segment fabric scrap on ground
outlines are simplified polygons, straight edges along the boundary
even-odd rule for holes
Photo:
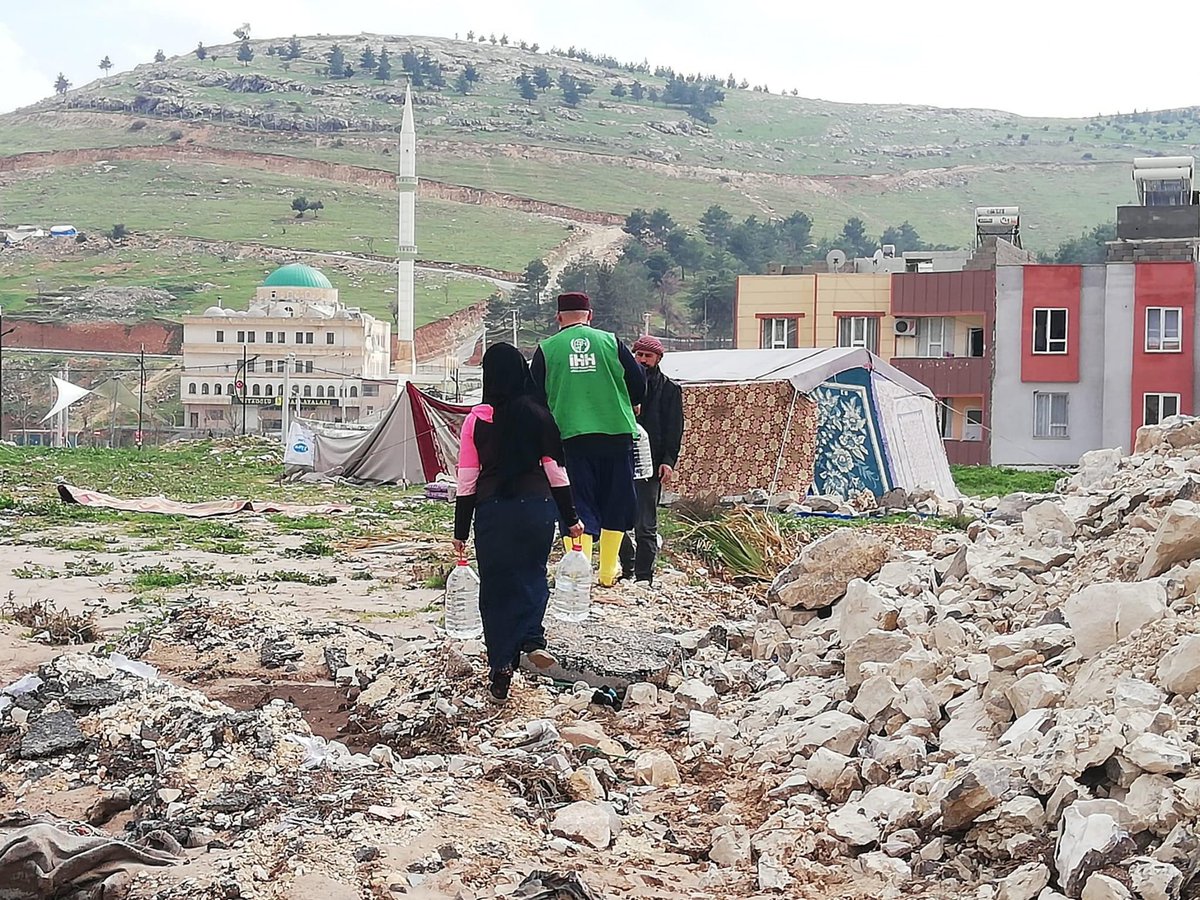
[[[107,896],[103,888],[121,878],[129,866],[165,866],[178,864],[185,858],[179,843],[166,832],[152,832],[136,844],[119,840],[77,823],[60,823],[19,813],[0,816],[0,900],[40,900],[51,897],[66,897],[90,889],[100,888],[99,896]]]
[[[280,513],[291,516],[338,514],[352,511],[353,506],[342,504],[329,504],[307,505],[287,502],[238,499],[191,502],[174,501],[162,496],[124,499],[62,483],[58,485],[58,493],[63,502],[86,506],[134,512],[141,512],[203,518],[247,512],[262,513]]]

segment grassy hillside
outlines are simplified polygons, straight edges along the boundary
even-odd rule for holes
[[[1200,115],[1196,109],[1084,120],[1026,118],[998,111],[842,104],[728,88],[711,125],[697,124],[683,109],[612,93],[617,84],[663,90],[665,78],[520,49],[436,38],[355,35],[300,38],[302,55],[289,61],[267,51],[287,40],[253,40],[254,60],[243,66],[233,46],[211,47],[205,61],[190,53],[114,75],[0,118],[0,221],[69,222],[94,231],[121,222],[144,236],[178,239],[187,237],[354,254],[391,254],[395,241],[395,197],[385,179],[395,168],[396,135],[405,80],[401,55],[409,49],[440,65],[445,87],[415,87],[420,177],[479,190],[479,197],[421,200],[417,239],[424,259],[516,270],[569,237],[561,211],[547,214],[504,194],[575,208],[577,223],[597,212],[624,214],[634,206],[665,207],[687,224],[716,202],[739,217],[771,218],[800,208],[814,219],[814,239],[836,233],[848,216],[860,216],[873,234],[908,219],[926,240],[960,246],[970,243],[974,205],[1021,205],[1027,246],[1046,250],[1111,216],[1133,194],[1127,167],[1133,155],[1195,152],[1200,145]],[[111,274],[76,259],[56,268],[54,259],[0,260],[0,303],[26,303],[30,278],[152,277],[157,285],[177,282],[166,250]],[[234,164],[216,154],[228,150],[336,163],[386,173],[368,185],[357,173],[308,177]],[[389,49],[393,78],[331,78],[327,56],[336,42],[356,69],[363,48]],[[544,66],[552,80],[565,72],[595,88],[576,108],[569,108],[558,85],[522,100],[514,79]],[[183,149],[189,159],[77,160],[70,150],[138,147]],[[211,267],[204,261],[186,272],[241,292],[253,280],[249,269]],[[389,301],[367,277],[360,285],[338,285],[366,308],[386,309]],[[326,203],[318,219],[294,220],[288,205],[297,193]],[[427,292],[450,306],[480,292],[431,285]],[[469,65],[479,78],[464,94],[454,84]],[[5,158],[47,151],[58,155],[38,160]]]

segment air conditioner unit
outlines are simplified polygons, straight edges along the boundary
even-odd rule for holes
[[[906,336],[911,337],[916,335],[917,329],[917,320],[912,318],[899,318],[894,321],[893,331],[896,336]]]

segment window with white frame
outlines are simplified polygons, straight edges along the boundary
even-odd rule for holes
[[[223,343],[225,339],[225,334],[223,330],[216,330],[216,343]]]
[[[1063,308],[1040,308],[1034,310],[1033,354],[1066,354],[1068,350],[1068,310]]]
[[[760,349],[794,349],[798,347],[798,319],[794,318],[766,318],[761,321]]]
[[[963,441],[981,441],[983,436],[982,410],[977,408],[969,408],[965,410],[965,420],[963,434]]]
[[[926,317],[917,319],[917,357],[940,358],[944,356],[947,349],[948,337],[951,341],[953,337],[953,321],[942,317]]]
[[[1145,393],[1143,397],[1143,425],[1157,425],[1166,418],[1180,414],[1180,395],[1176,393]]]
[[[864,348],[874,353],[878,353],[879,345],[878,318],[865,316],[843,316],[838,318],[838,347]]]
[[[1150,307],[1146,311],[1146,327],[1145,348],[1146,352],[1181,352],[1181,324],[1182,312],[1181,308]]]
[[[271,375],[274,371],[274,360],[269,359],[265,361],[265,372]]]
[[[1068,394],[1057,392],[1034,392],[1034,415],[1033,438],[1062,439],[1069,437],[1068,410]]]

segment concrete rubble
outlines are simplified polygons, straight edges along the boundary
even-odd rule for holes
[[[346,879],[365,878],[383,897],[436,886],[470,900],[512,894],[535,862],[540,869],[578,870],[622,896],[965,897],[998,900],[1109,898],[1176,900],[1191,895],[1200,863],[1200,599],[1200,543],[1191,541],[1194,497],[1200,497],[1200,426],[1184,419],[1155,429],[1139,455],[1088,454],[1052,495],[996,497],[965,532],[942,532],[924,549],[904,548],[877,531],[839,529],[811,544],[776,579],[753,618],[735,618],[690,631],[620,629],[600,620],[551,632],[561,655],[559,681],[528,673],[511,706],[499,714],[480,697],[481,647],[416,636],[387,640],[365,628],[311,622],[276,611],[270,623],[217,603],[196,602],[173,613],[152,637],[133,635],[117,648],[124,656],[63,655],[0,695],[0,733],[9,772],[0,782],[19,802],[39,783],[98,786],[108,803],[95,817],[125,816],[130,833],[164,829],[186,847],[258,847],[227,857],[210,881],[231,897],[274,897],[258,874],[308,858],[286,842],[301,825],[315,849],[343,848]],[[336,737],[316,735],[297,707],[281,698],[242,712],[154,673],[155,645],[183,646],[200,685],[214,666],[271,665],[284,676],[334,681],[345,699],[346,722]],[[446,820],[481,833],[440,843],[398,870],[386,855],[367,875],[349,851],[413,841]],[[597,701],[602,684],[623,690],[618,708]],[[189,894],[166,886],[138,895],[169,900]],[[157,872],[139,876],[139,885],[165,885]],[[489,858],[487,879],[467,877]]]

